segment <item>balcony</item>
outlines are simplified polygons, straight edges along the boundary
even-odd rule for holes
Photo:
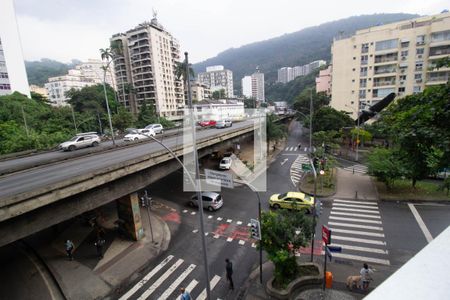
[[[395,86],[396,83],[395,78],[393,78],[389,80],[374,80],[373,85],[373,87],[378,87],[391,86]]]
[[[377,64],[381,64],[385,63],[396,62],[398,60],[398,56],[397,55],[395,56],[389,56],[377,57],[376,55],[374,63]]]

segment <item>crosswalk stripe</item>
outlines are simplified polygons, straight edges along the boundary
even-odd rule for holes
[[[350,237],[341,236],[333,235],[332,238],[334,240],[340,240],[357,242],[369,244],[382,245],[386,245],[386,243],[382,241],[378,240],[363,239]]]
[[[198,281],[194,279],[187,285],[189,286],[186,286],[186,290],[190,293],[191,293],[191,291],[195,288],[198,283]]]
[[[195,264],[191,264],[188,268],[186,268],[184,272],[174,281],[173,282],[169,287],[158,299],[159,300],[166,300],[175,290],[188,275],[194,270],[196,266]]]
[[[368,218],[381,219],[381,217],[379,216],[373,215],[369,215],[354,213],[341,212],[337,212],[332,210],[330,213],[330,214],[339,215],[345,215],[357,217]]]
[[[384,265],[390,265],[390,261],[385,259],[382,259],[367,257],[362,256],[354,255],[339,253],[332,253],[333,257],[337,258],[341,258],[355,260]]]
[[[334,199],[333,202],[345,203],[358,204],[372,205],[377,206],[378,204],[377,202],[373,201],[358,201],[348,200]]]
[[[345,207],[362,208],[376,210],[378,210],[378,206],[370,206],[354,204],[347,204],[337,203],[333,203],[333,207]]]
[[[374,230],[383,231],[383,228],[378,226],[372,226],[356,224],[349,223],[333,222],[328,222],[328,225],[335,226],[345,227],[356,228],[367,229]]]
[[[146,299],[163,283],[184,261],[183,259],[178,259],[176,263],[174,264],[151,285],[138,299],[138,300],[142,300]]]
[[[211,279],[210,284],[210,290],[213,290],[215,286],[216,286],[219,281],[221,277],[216,275]],[[206,299],[206,289],[204,289],[200,295],[195,299],[197,300],[202,300]]]
[[[386,250],[376,248],[362,247],[350,245],[341,244],[337,244],[333,243],[332,246],[342,247],[343,250],[349,250],[367,252],[381,254],[388,254],[388,251]]]
[[[170,255],[166,258],[158,265],[153,269],[141,280],[132,288],[125,294],[121,297],[120,296],[119,300],[125,300],[129,298],[144,285],[162,268],[175,257],[171,255]]]
[[[360,219],[350,218],[342,217],[330,216],[329,219],[345,221],[358,222],[362,223],[379,224],[383,224],[381,223],[383,222],[374,220]]]
[[[359,212],[361,212],[373,214],[379,214],[379,212],[378,211],[374,211],[362,209],[346,208],[338,207],[334,207],[333,205],[332,212],[333,210],[342,211]]]
[[[329,228],[333,231],[331,232],[345,233],[358,235],[362,235],[367,236],[384,238],[386,236],[382,233],[378,233],[362,231],[350,230],[334,228]]]
[[[289,147],[287,147],[286,146],[285,151],[288,151]]]

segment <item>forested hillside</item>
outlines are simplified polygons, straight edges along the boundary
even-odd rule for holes
[[[259,66],[260,70],[265,73],[266,82],[272,82],[276,81],[277,75],[277,69],[286,66],[302,65],[318,59],[323,59],[329,62],[331,54],[330,49],[333,38],[340,34],[349,35],[353,33],[357,30],[381,24],[385,24],[416,17],[418,15],[397,13],[395,14],[380,14],[355,16],[322,24],[318,26],[306,28],[302,30],[275,38],[246,45],[239,48],[232,48],[220,53],[215,57],[208,59],[193,66],[196,73],[205,71],[206,66],[217,65],[223,65],[228,69],[233,70],[234,86],[235,91],[240,91],[241,82],[241,78],[254,72],[256,66]]]
[[[56,61],[50,59],[44,58],[39,61],[25,61],[25,65],[28,79],[30,85],[32,84],[37,85],[43,87],[46,82],[47,82],[49,77],[52,77],[67,74],[68,70],[81,61],[76,60],[72,60],[72,64],[67,64]]]

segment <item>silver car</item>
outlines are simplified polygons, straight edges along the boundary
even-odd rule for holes
[[[164,129],[162,125],[160,124],[150,124],[145,127],[145,129],[151,129],[156,133],[154,134],[159,134],[164,132]]]
[[[217,121],[215,126],[216,128],[220,128],[231,127],[232,125],[232,121],[229,119],[223,119],[225,120],[221,120]]]
[[[202,194],[203,204],[203,208],[208,210],[212,212],[213,211],[217,210],[223,206],[223,200],[222,196],[218,193],[212,192],[203,192]],[[192,195],[190,202],[189,200],[189,205],[193,207],[198,207],[198,200],[197,195]]]
[[[98,136],[96,132],[88,132],[86,133],[82,133],[78,134],[68,141],[65,142],[60,144],[58,148],[61,150],[66,151],[73,151],[77,149],[88,147],[90,146],[95,147],[99,145],[101,141],[99,136]]]

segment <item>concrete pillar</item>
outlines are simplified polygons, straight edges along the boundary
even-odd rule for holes
[[[125,222],[124,226],[127,231],[132,238],[137,241],[144,237],[144,232],[140,213],[139,200],[137,193],[133,193],[126,196],[122,197],[117,200],[118,217]]]

